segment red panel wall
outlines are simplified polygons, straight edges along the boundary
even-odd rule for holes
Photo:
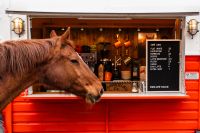
[[[144,99],[120,100],[104,99],[91,108],[85,105],[83,101],[77,99],[75,100],[52,100],[25,100],[21,98],[17,98],[11,105],[10,109],[11,113],[9,118],[6,118],[12,121],[7,122],[7,127],[13,129],[7,129],[8,132],[19,133],[89,133],[157,133],[194,133],[196,129],[200,129],[200,115],[199,110],[200,106],[199,87],[199,80],[188,81],[184,82],[186,83],[187,94],[189,95],[189,98],[183,99],[159,99],[152,100]],[[186,71],[192,71],[199,72],[200,68],[200,57],[186,57]]]

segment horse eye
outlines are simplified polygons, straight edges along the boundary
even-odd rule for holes
[[[71,63],[74,64],[78,64],[80,63],[76,60],[71,60]]]
[[[61,44],[61,49],[63,49],[67,47],[67,44]]]

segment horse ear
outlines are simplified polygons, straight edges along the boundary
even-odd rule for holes
[[[70,40],[70,27],[67,27],[69,28],[65,31],[66,32],[62,34],[62,40]]]
[[[55,31],[56,30],[52,30],[50,34],[50,38],[57,37],[57,35]]]
[[[68,29],[64,32],[66,33],[63,33],[61,37],[61,41],[63,42],[67,42],[67,44],[71,46],[71,47],[75,49],[75,45],[74,45],[73,41],[70,40],[70,27],[68,27]],[[64,43],[61,44],[63,45]]]

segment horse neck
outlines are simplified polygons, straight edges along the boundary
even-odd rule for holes
[[[37,76],[38,74],[34,71],[30,72],[30,71],[27,73],[25,73],[21,76],[20,77],[14,76],[10,74],[5,74],[3,78],[1,79],[0,80],[0,112],[15,98],[24,90],[28,87],[33,84],[39,80],[39,76]]]
[[[10,61],[0,62],[1,63],[9,62],[9,65],[15,65],[14,69],[9,69],[9,72],[6,68],[2,69],[6,71],[4,71],[3,75],[1,71],[0,72],[0,83],[0,111],[10,102],[17,96],[25,89],[41,78],[42,71],[44,67],[53,54],[49,54],[54,52],[54,48],[49,44],[50,40],[32,40],[34,41],[28,40],[30,41],[23,41],[19,42],[19,45],[13,44],[16,42],[7,42],[7,44],[0,46],[0,52],[2,52],[6,49],[10,49],[11,51],[6,53],[10,53],[12,51],[17,51],[21,50],[21,52],[16,54],[14,52],[12,55],[12,61]],[[27,61],[27,57],[29,57],[28,61],[31,61],[31,64],[24,64],[24,61]],[[17,54],[19,59],[20,57],[20,62],[15,60],[18,57],[14,58]],[[21,43],[29,45],[28,46],[25,50],[24,45],[20,44]],[[19,66],[27,66],[21,70],[22,69],[16,69],[15,71],[15,68],[22,68]],[[19,54],[22,54],[27,56],[19,56]],[[19,48],[20,49],[15,49],[15,48]],[[16,50],[12,50],[12,48],[14,49]]]

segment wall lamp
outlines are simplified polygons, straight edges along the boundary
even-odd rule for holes
[[[199,32],[198,27],[199,22],[195,19],[191,19],[188,23],[188,32],[192,37],[193,40],[193,36],[198,32]]]
[[[23,35],[24,29],[24,20],[21,20],[23,19],[16,17],[18,18],[16,18],[11,21],[12,27],[12,31],[14,31],[18,36],[19,34],[19,38],[22,33]]]

